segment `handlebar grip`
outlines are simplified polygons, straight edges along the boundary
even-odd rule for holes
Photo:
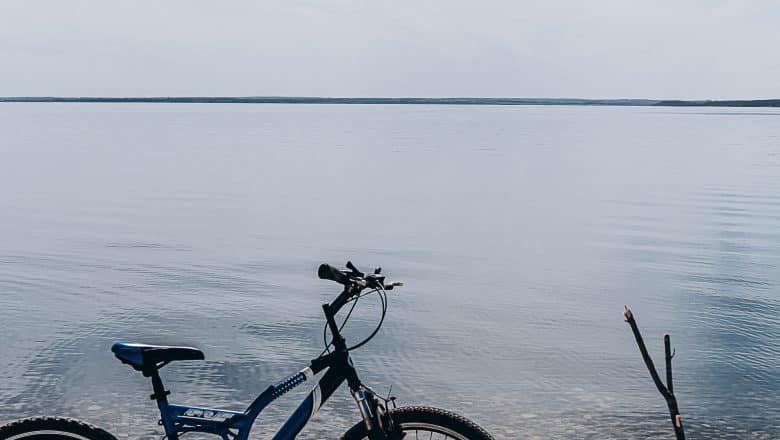
[[[318,271],[318,278],[323,279],[331,280],[342,284],[347,284],[348,278],[341,271],[334,267],[324,263],[319,266]]]

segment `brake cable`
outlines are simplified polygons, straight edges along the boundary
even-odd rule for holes
[[[361,347],[374,338],[383,325],[386,314],[388,302],[385,289],[380,286],[368,292],[357,295],[357,296],[349,301],[353,303],[350,309],[339,328],[339,332],[345,327],[354,310],[356,305],[360,298],[375,293],[379,294],[382,310],[380,320],[377,326],[369,336],[359,343],[346,349],[350,351]],[[332,344],[332,342],[327,342],[327,323],[323,329],[323,342],[325,347],[320,356],[326,353],[331,353],[329,348]]]
[[[379,296],[382,304],[382,311],[380,320],[373,332],[369,336],[359,343],[353,346],[348,348],[348,351],[354,350],[361,347],[373,339],[381,328],[383,324],[386,315],[387,307],[387,300],[386,293],[384,289],[380,287],[369,293],[377,292]]]

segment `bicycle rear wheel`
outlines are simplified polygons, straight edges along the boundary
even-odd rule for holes
[[[106,431],[82,421],[70,418],[42,416],[17,420],[0,427],[0,440],[117,440],[114,436]]]
[[[405,434],[407,439],[458,440],[494,440],[490,434],[475,423],[454,413],[437,408],[417,406],[409,406],[391,410],[390,414],[396,426]],[[364,423],[360,422],[351,428],[342,436],[342,440],[364,440],[369,438]]]

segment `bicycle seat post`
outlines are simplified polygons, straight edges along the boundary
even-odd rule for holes
[[[160,412],[160,424],[164,426],[168,440],[178,440],[179,438],[168,412],[169,410],[167,396],[170,395],[170,391],[165,389],[159,373],[159,369],[156,365],[151,368],[147,368],[142,371],[144,376],[151,378],[153,390],[153,394],[150,395],[150,399],[155,400]]]
[[[160,403],[167,403],[167,397],[170,393],[170,391],[165,389],[158,371],[157,369],[152,369],[148,371],[144,371],[144,375],[151,378],[152,382],[153,392],[154,393],[150,395],[150,399],[156,400]]]

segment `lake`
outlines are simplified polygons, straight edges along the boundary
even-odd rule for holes
[[[109,349],[115,340],[193,345],[205,351],[206,361],[173,363],[161,370],[174,402],[241,409],[269,384],[303,367],[323,349],[321,304],[338,295],[338,285],[315,277],[320,262],[342,265],[349,259],[364,271],[379,265],[390,279],[405,280],[406,287],[391,292],[386,324],[375,340],[352,355],[364,382],[383,393],[391,386],[400,404],[422,403],[453,409],[482,424],[498,438],[674,438],[665,403],[655,389],[621,311],[630,304],[663,376],[663,333],[672,334],[676,391],[689,438],[780,439],[780,110],[624,107],[526,106],[159,104],[5,104],[0,105],[0,335],[0,421],[43,413],[82,417],[124,438],[160,438],[148,380],[115,359]],[[350,395],[342,388],[320,412],[300,438],[335,438],[360,419]],[[252,433],[267,439],[309,385],[276,402]],[[346,333],[352,342],[369,333],[379,318],[375,299],[365,299]]]

